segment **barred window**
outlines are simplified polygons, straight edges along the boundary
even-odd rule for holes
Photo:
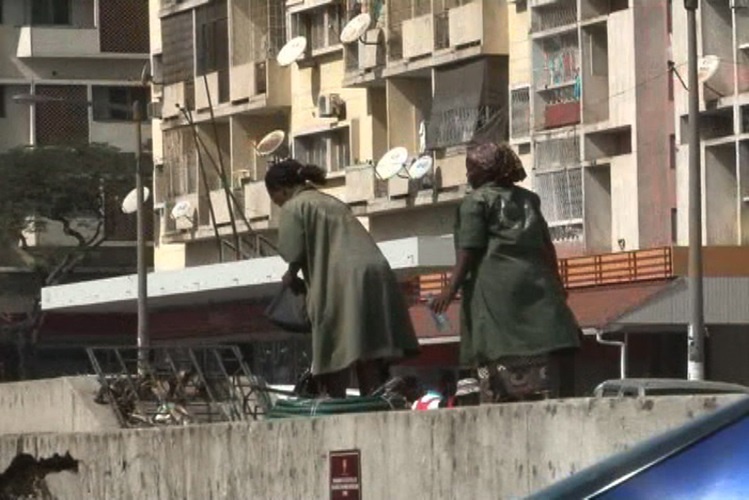
[[[528,86],[523,88],[515,89],[511,91],[511,138],[517,138],[529,136],[531,119],[530,108],[530,90]]]
[[[329,131],[295,137],[294,145],[294,155],[299,161],[316,165],[329,172],[339,171],[350,164],[349,127],[343,127]]]
[[[129,121],[133,119],[132,107],[136,100],[139,104],[141,120],[146,121],[147,119],[146,104],[150,101],[149,90],[141,87],[133,87],[119,86],[115,87],[101,86],[94,86],[92,89],[93,103],[93,117],[94,121]]]
[[[312,51],[336,46],[340,44],[340,34],[345,18],[344,6],[340,3],[333,3],[296,13],[292,15],[292,37],[305,36],[309,41],[309,47]]]

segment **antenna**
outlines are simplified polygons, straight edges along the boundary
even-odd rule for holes
[[[137,189],[133,189],[127,194],[123,200],[121,207],[123,213],[127,214],[131,214],[136,212],[138,208],[137,203]],[[150,193],[149,189],[147,187],[143,187],[143,200],[144,202],[148,200]]]
[[[177,202],[171,211],[171,217],[175,220],[182,218],[186,218],[191,219],[193,214],[192,204],[186,200],[182,200]]]
[[[428,155],[423,155],[416,159],[411,165],[407,167],[407,172],[409,177],[416,180],[420,179],[430,172],[433,166],[433,158]]]
[[[275,130],[267,134],[255,145],[255,149],[258,155],[264,157],[270,155],[279,149],[285,140],[286,135],[284,131],[279,129],[280,130]]]
[[[340,35],[340,41],[344,44],[348,44],[356,42],[358,40],[364,43],[368,43],[363,40],[363,37],[371,24],[371,16],[367,13],[361,13],[350,20],[343,28]]]
[[[701,83],[705,83],[715,75],[719,68],[721,60],[718,56],[712,55],[706,55],[698,60],[698,81]]]
[[[408,159],[408,150],[404,147],[395,147],[384,154],[378,162],[375,168],[375,174],[382,180],[387,180],[399,174],[403,170]]]
[[[303,57],[307,47],[307,40],[305,36],[301,36],[290,39],[280,50],[276,59],[278,63],[281,67],[286,67]]]

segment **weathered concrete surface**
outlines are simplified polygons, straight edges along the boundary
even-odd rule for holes
[[[109,405],[98,405],[93,401],[99,386],[94,377],[80,376],[82,377],[67,377],[25,382],[0,384],[0,434],[91,431],[120,428],[115,416]]]
[[[429,412],[397,412],[232,424],[220,424],[165,429],[12,436],[0,436],[0,471],[5,470],[16,456],[24,452],[40,460],[67,453],[78,462],[78,473],[62,472],[48,475],[46,487],[58,498],[137,499],[296,499],[329,498],[328,453],[333,450],[361,449],[362,492],[365,499],[456,499],[511,498],[526,495],[635,443],[736,400],[740,396],[675,396],[644,399],[585,399],[490,406]]]

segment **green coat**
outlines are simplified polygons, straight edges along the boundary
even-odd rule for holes
[[[568,306],[561,283],[544,255],[550,240],[547,224],[540,210],[540,199],[536,194],[520,187],[504,188],[490,182],[468,194],[459,206],[455,234],[456,248],[478,250],[482,256],[463,285],[461,311],[461,361],[469,366],[497,360],[505,356],[542,354],[561,348],[579,346],[579,328],[572,312]]]
[[[311,188],[305,188],[296,193],[282,208],[279,229],[279,253],[287,262],[300,264],[308,287],[308,311],[312,325],[313,374],[329,373],[347,368],[356,361],[383,358],[393,360],[418,353],[418,344],[404,297],[394,274],[385,258],[369,233],[354,216],[347,205],[335,198]]]

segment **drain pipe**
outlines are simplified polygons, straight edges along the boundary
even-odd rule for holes
[[[627,371],[627,335],[625,332],[623,341],[607,340],[603,339],[603,332],[598,331],[596,334],[596,339],[598,343],[602,345],[620,347],[620,379],[625,379]]]

